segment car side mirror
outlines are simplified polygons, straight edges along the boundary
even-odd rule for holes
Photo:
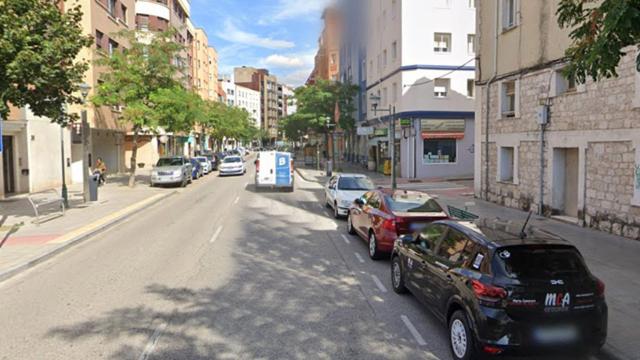
[[[356,198],[354,201],[355,204],[360,207],[363,206],[364,206],[365,203],[363,199],[361,198]]]
[[[406,235],[401,235],[399,238],[402,243],[405,244],[410,244],[414,243],[415,239],[414,239],[413,235],[405,234]]]

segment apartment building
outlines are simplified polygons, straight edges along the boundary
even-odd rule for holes
[[[564,51],[570,44],[567,30],[559,28],[555,14],[560,0],[541,1],[487,0],[478,3],[478,101],[476,107],[478,125],[476,129],[475,190],[477,196],[510,207],[536,211],[548,216],[558,216],[569,221],[636,239],[640,237],[640,107],[640,76],[635,66],[636,48],[629,49],[617,68],[619,77],[596,82],[589,79],[583,85],[563,75]]]
[[[474,141],[474,100],[475,14],[474,1],[466,0],[370,0],[368,4],[367,12],[366,77],[367,99],[378,96],[377,106],[378,112],[372,111],[373,102],[369,100],[366,106],[367,121],[360,126],[369,132],[369,160],[373,166],[382,171],[385,161],[390,159],[390,139],[395,137],[396,154],[400,154],[397,163],[399,174],[405,178],[469,178],[473,177]],[[388,134],[391,107],[395,109],[395,134]]]
[[[339,78],[342,83],[359,86],[359,90],[353,100],[355,109],[352,115],[357,124],[356,135],[352,137],[352,143],[350,144],[348,157],[354,161],[367,163],[368,159],[368,132],[370,128],[365,125],[366,117],[366,73],[367,11],[363,11],[367,6],[369,0],[341,0],[337,2],[337,7],[343,20],[343,30],[340,42],[340,57]]]
[[[314,59],[314,68],[307,82],[309,84],[314,82],[319,79],[335,81],[339,81],[340,57],[340,34],[342,33],[341,16],[337,8],[333,7],[328,7],[323,13],[322,18],[324,25],[323,30],[318,40],[318,50]]]
[[[235,83],[233,77],[229,75],[224,75],[220,77],[219,81],[226,95],[226,101],[227,105],[241,108],[246,110],[250,115],[254,122],[254,126],[259,129],[261,125],[261,120],[260,116],[261,112],[261,101],[260,92]]]
[[[275,142],[278,135],[278,121],[280,117],[279,113],[278,84],[277,77],[269,74],[268,69],[258,69],[244,66],[234,69],[235,84],[260,92],[261,102],[261,108],[260,112],[261,124],[260,128],[265,130],[271,142]]]

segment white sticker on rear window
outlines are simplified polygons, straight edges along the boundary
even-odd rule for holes
[[[507,259],[510,258],[511,254],[509,251],[505,250],[499,253],[499,257],[503,259]]]
[[[478,253],[475,258],[473,264],[473,268],[478,269],[480,269],[480,267],[484,258],[484,255],[480,253]]]

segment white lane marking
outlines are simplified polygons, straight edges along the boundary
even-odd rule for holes
[[[224,226],[219,226],[216,231],[213,235],[211,239],[210,238],[210,243],[214,243],[217,239],[222,231],[223,227]]]
[[[357,258],[360,263],[364,263],[365,262],[363,258],[359,255],[361,254],[355,253],[354,254],[356,258]]]
[[[385,287],[377,276],[372,274],[371,276],[374,282],[378,288],[382,293],[386,293],[387,291],[386,287]]]
[[[406,315],[401,315],[401,318],[403,322],[410,332],[416,341],[420,346],[425,346],[426,344],[425,340],[424,339]]]
[[[168,324],[163,322],[157,327],[149,340],[143,352],[139,357],[138,360],[145,360],[149,358],[160,338]]]
[[[317,204],[320,209],[324,209],[324,206],[321,204],[319,203]]]
[[[301,202],[301,207],[305,210],[307,210],[307,208],[306,204],[302,203]]]
[[[240,199],[239,195],[238,198],[237,196],[233,203],[235,205],[236,203],[237,205]]]
[[[346,244],[350,244],[350,242],[346,235],[342,234],[341,235],[341,236]]]

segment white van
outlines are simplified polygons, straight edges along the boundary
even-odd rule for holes
[[[294,173],[293,158],[291,153],[286,152],[268,151],[258,152],[258,156],[255,162],[256,168],[255,182],[256,188],[262,188],[266,187],[275,188],[283,188],[290,192],[294,191]]]

